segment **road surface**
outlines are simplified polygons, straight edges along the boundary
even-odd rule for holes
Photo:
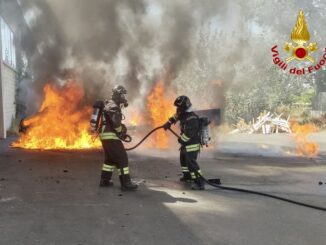
[[[192,244],[249,245],[291,245],[326,244],[326,213],[259,196],[219,190],[208,187],[206,191],[196,192],[178,182],[179,169],[177,152],[163,152],[138,150],[130,154],[131,173],[136,180],[142,183],[138,191],[131,193],[120,192],[116,175],[114,188],[99,188],[98,183],[102,160],[102,153],[98,151],[32,151],[8,148],[10,140],[0,141],[0,245],[78,245],[123,244],[156,245],[171,244],[188,245]],[[223,184],[267,192],[296,200],[326,207],[326,157],[309,158],[257,156],[213,151],[202,151],[200,161],[205,176],[210,177],[221,177]]]

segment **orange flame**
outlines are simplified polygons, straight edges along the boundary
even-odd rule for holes
[[[175,109],[173,105],[173,99],[166,95],[166,93],[163,81],[159,81],[155,86],[150,93],[147,98],[147,106],[149,114],[151,121],[152,127],[156,127],[160,126],[165,123],[168,119],[170,117],[175,113]],[[161,148],[159,149],[164,149],[168,148],[169,139],[167,133],[160,129],[154,136],[154,147]]]
[[[131,112],[131,116],[130,114],[131,117],[128,123],[129,124],[132,126],[138,126],[140,123],[142,119],[142,118],[139,112],[136,112],[135,111]]]
[[[24,121],[24,125],[27,129],[26,133],[21,135],[20,139],[11,146],[29,149],[41,149],[45,150],[54,149],[87,149],[100,147],[100,141],[98,140],[94,141],[92,136],[88,133],[89,123],[92,107],[81,107],[80,104],[84,96],[84,90],[74,81],[69,81],[61,90],[49,84],[44,87],[44,92],[45,98],[38,113]]]
[[[309,141],[307,137],[312,133],[317,131],[317,127],[313,124],[307,124],[301,125],[296,122],[292,122],[291,127],[293,134],[294,132],[294,136],[296,143],[296,150],[298,155],[303,156],[314,156],[318,155],[319,151],[319,146],[317,142],[311,141]]]

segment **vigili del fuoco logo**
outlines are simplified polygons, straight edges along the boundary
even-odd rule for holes
[[[273,59],[274,64],[278,66],[281,69],[288,72],[289,74],[300,75],[304,75],[319,70],[326,62],[326,47],[324,50],[323,56],[317,63],[313,57],[311,57],[311,54],[318,50],[317,43],[315,42],[310,42],[310,33],[309,33],[303,10],[300,10],[297,19],[296,23],[291,34],[291,38],[292,42],[285,42],[284,49],[288,55],[284,62],[279,56],[279,51],[277,50],[278,46],[276,45],[271,48]],[[295,65],[299,62],[305,62],[305,64],[311,64],[308,66],[299,68]],[[292,65],[292,67],[288,66]]]

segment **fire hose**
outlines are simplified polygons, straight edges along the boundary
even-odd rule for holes
[[[126,151],[131,151],[135,149],[141,145],[148,137],[156,131],[163,128],[163,126],[158,126],[160,127],[157,127],[153,129],[146,135],[145,136],[141,141],[134,146],[130,148],[125,148]]]
[[[251,194],[267,197],[294,204],[297,205],[313,209],[322,211],[326,211],[326,208],[296,201],[291,199],[278,196],[262,192],[261,192],[245,189],[221,185],[220,180],[218,179],[207,179],[202,175],[198,172],[196,174],[207,184],[218,189],[226,190],[229,191],[233,191]],[[148,137],[158,130],[163,128],[163,126],[159,126],[150,131],[141,141],[134,146],[130,148],[126,148],[127,152],[135,149],[141,145]],[[179,139],[179,135],[171,129],[169,127],[169,131]]]

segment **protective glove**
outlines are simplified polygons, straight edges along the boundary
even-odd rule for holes
[[[171,122],[169,121],[167,122],[163,125],[164,130],[166,130],[170,129],[171,126]]]
[[[125,140],[127,138],[127,134],[120,134],[119,137],[120,139]]]

